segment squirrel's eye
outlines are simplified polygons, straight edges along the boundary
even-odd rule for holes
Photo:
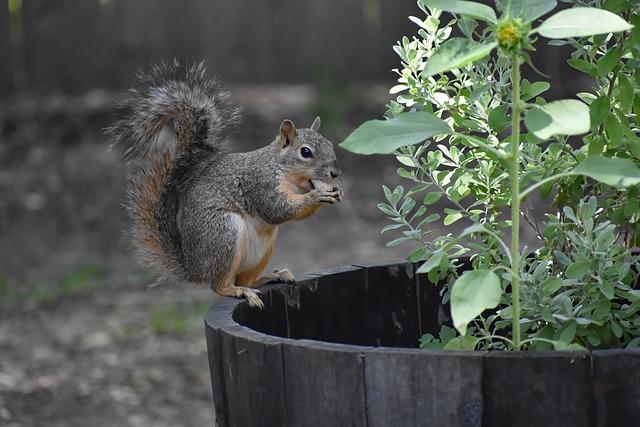
[[[300,149],[300,153],[303,158],[312,158],[313,156],[311,149],[305,146]]]

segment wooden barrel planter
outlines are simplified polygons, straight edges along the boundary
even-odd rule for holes
[[[424,333],[437,334],[441,325],[450,322],[448,307],[441,305],[440,287],[429,282],[425,275],[416,275],[414,264],[391,263],[386,264],[350,266],[308,275],[295,286],[280,284],[263,287],[265,310],[258,311],[235,299],[224,299],[212,305],[205,319],[207,343],[216,417],[219,427],[280,426],[383,426],[540,427],[631,426],[640,425],[640,351],[606,350],[590,352],[458,352],[417,349],[419,338]]]

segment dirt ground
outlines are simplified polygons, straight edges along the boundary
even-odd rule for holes
[[[0,103],[0,426],[211,426],[214,420],[202,316],[215,297],[209,290],[184,287],[147,288],[154,276],[137,267],[123,233],[126,221],[121,204],[124,188],[123,170],[100,131],[112,120],[114,94],[95,91],[81,96],[21,97]],[[394,159],[376,157],[360,158],[341,151],[337,154],[343,163],[345,200],[340,206],[328,208],[309,220],[283,226],[270,267],[287,267],[298,273],[374,259],[400,258],[409,248],[386,249],[379,231],[385,220],[375,206],[382,194],[380,183],[396,183]],[[237,102],[246,106],[245,123],[236,136],[238,150],[248,150],[270,141],[283,117],[291,117],[301,128],[309,125],[320,106],[321,96],[306,86],[235,87]],[[381,115],[387,94],[383,87],[362,87],[343,95],[345,108],[323,126],[326,135],[339,142],[357,122]]]

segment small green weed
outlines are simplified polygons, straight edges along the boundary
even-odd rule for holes
[[[52,284],[42,281],[35,282],[30,284],[18,284],[6,277],[0,277],[0,308],[33,308],[56,300],[65,296],[93,288],[99,280],[102,284],[106,276],[106,271],[101,267],[94,265],[84,265],[73,269],[62,276],[57,282]]]
[[[203,303],[191,307],[183,308],[179,308],[177,304],[174,303],[154,308],[149,315],[149,323],[154,333],[159,334],[173,333],[174,334],[183,334],[200,322],[203,315],[206,310],[207,305]]]

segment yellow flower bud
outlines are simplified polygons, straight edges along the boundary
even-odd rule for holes
[[[529,28],[518,19],[511,18],[507,20],[500,22],[496,30],[496,38],[500,49],[509,53],[522,48],[528,44],[528,36]]]

